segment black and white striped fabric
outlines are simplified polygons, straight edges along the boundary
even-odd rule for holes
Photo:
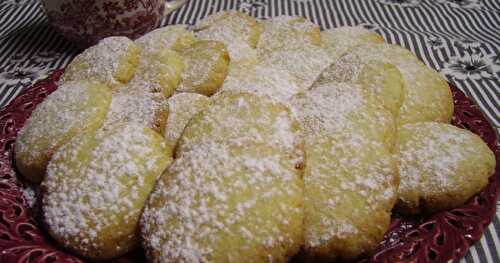
[[[178,10],[172,13],[162,21],[162,26],[173,24],[193,24],[212,13],[226,9],[238,9],[261,19],[279,15],[297,15],[306,17],[324,29],[349,25],[361,25],[380,34],[390,43],[396,43],[410,50],[429,66],[439,71],[445,77],[479,105],[493,126],[500,132],[500,1],[496,0],[250,0],[190,0]],[[25,88],[30,86],[33,82],[46,76],[54,69],[65,67],[79,51],[54,31],[49,24],[39,1],[35,0],[0,0],[0,107],[4,107]],[[465,262],[500,262],[500,213],[498,212],[493,222],[485,232],[480,242],[473,246],[463,260]]]

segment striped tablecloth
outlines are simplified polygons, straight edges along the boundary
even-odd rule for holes
[[[412,51],[429,66],[441,72],[443,76],[460,89],[480,106],[488,119],[498,132],[500,131],[500,1],[496,0],[282,0],[190,0],[180,9],[166,17],[162,22],[162,26],[170,24],[193,24],[212,13],[226,9],[238,9],[259,18],[265,18],[282,14],[304,16],[325,29],[348,25],[361,25],[380,34],[390,43],[396,43]],[[30,86],[34,81],[46,77],[52,70],[64,67],[79,52],[76,48],[56,33],[48,23],[41,5],[38,0],[0,0],[0,107],[4,107],[25,88]],[[463,262],[500,262],[500,214],[497,209],[497,214],[492,223],[485,232],[482,239],[470,249]]]

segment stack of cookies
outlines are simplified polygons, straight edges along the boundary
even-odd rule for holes
[[[15,149],[17,167],[26,180],[41,184],[43,217],[49,233],[63,247],[88,260],[101,261],[118,257],[142,245],[150,262],[286,262],[293,257],[312,262],[355,259],[373,252],[388,229],[393,210],[408,215],[446,210],[459,206],[485,186],[496,166],[494,154],[478,136],[449,124],[453,113],[452,95],[446,81],[406,49],[385,43],[381,36],[359,27],[345,27],[323,31],[305,18],[282,16],[260,21],[238,11],[225,11],[210,16],[190,29],[180,24],[155,30],[134,41],[124,37],[111,37],[84,51],[68,65],[57,89],[37,107],[19,134]]]

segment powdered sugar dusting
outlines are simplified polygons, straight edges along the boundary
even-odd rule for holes
[[[337,60],[322,72],[320,76],[312,86],[318,86],[326,84],[330,82],[338,82],[355,83],[360,84],[373,96],[377,103],[379,103],[392,113],[395,117],[399,115],[400,109],[404,99],[404,93],[403,80],[399,70],[394,65],[378,61],[366,61],[355,54],[350,54]]]
[[[143,234],[147,251],[152,251],[150,258],[161,261],[181,261],[204,262],[210,259],[216,261],[229,257],[238,260],[245,256],[254,256],[259,247],[265,246],[268,251],[282,245],[286,250],[277,255],[268,253],[270,258],[276,260],[284,260],[287,250],[292,249],[299,228],[285,230],[287,225],[299,226],[302,224],[300,204],[295,202],[301,199],[300,178],[294,167],[293,163],[284,159],[285,155],[262,144],[234,145],[213,141],[200,144],[175,161],[161,180],[151,196],[151,200],[142,217]]]
[[[126,37],[109,37],[100,41],[98,44],[87,49],[76,57],[68,66],[62,78],[64,81],[79,80],[94,79],[110,85],[118,85],[122,82],[115,78],[121,64],[130,51],[129,48],[135,43]]]
[[[347,54],[343,61],[349,61],[361,64],[371,61],[379,61],[395,65],[401,72],[407,83],[408,89],[419,85],[420,81],[415,78],[421,70],[425,67],[410,51],[395,45],[385,44],[372,44],[370,45],[362,45],[352,50],[352,52]]]
[[[135,229],[129,229],[120,227],[138,221],[142,206],[152,188],[155,179],[168,164],[168,158],[164,152],[165,143],[160,141],[140,125],[135,123],[130,123],[125,125],[118,125],[113,129],[100,131],[95,134],[87,134],[76,137],[57,151],[47,170],[47,177],[43,184],[47,190],[43,200],[44,208],[44,217],[53,236],[65,245],[86,253],[102,249],[103,244],[116,237],[109,236],[103,237],[101,234],[113,228],[120,230],[111,232],[122,239],[125,237],[134,240]],[[120,231],[131,231],[127,236]]]
[[[91,97],[93,98],[96,94],[91,95],[89,86],[92,83],[82,82],[66,82],[50,95],[36,108],[19,133],[16,143],[16,155],[22,156],[24,163],[28,165],[39,160],[49,158],[53,151],[68,139],[69,133],[74,133],[87,127],[89,119],[98,113],[98,109],[94,106],[88,105]],[[107,94],[103,91],[103,96]]]
[[[131,122],[141,123],[146,127],[159,131],[164,127],[160,127],[165,121],[167,114],[167,101],[163,94],[150,92],[132,87],[127,87],[116,91],[113,95],[111,105],[103,125],[104,127],[108,127],[118,123]]]
[[[334,133],[346,130],[352,130],[351,113],[358,111],[366,103],[360,86],[354,84],[336,83],[330,83],[330,84],[317,87],[294,98],[292,102],[294,110],[304,128],[306,135],[310,134],[327,133]]]
[[[314,84],[315,86],[319,86],[331,82],[339,82],[354,83],[358,79],[361,72],[366,65],[366,63],[359,58],[356,54],[350,54],[347,56],[345,56],[336,61],[328,67],[322,72],[320,76]]]
[[[257,65],[243,68],[244,69],[231,71],[227,77],[220,91],[221,92],[233,90],[234,91],[240,91],[251,92],[263,95],[265,95],[283,102],[287,102],[293,96],[300,92],[305,91],[306,90],[298,85],[300,81],[289,73],[290,72],[281,69],[260,64]]]
[[[390,212],[396,200],[397,180],[396,164],[392,156],[383,145],[370,139],[355,133],[346,133],[327,136],[318,136],[311,140],[306,147],[307,163],[304,179],[305,183],[305,202],[308,204],[305,209],[305,231],[306,247],[316,247],[328,244],[342,250],[337,240],[351,240],[346,242],[354,242],[358,239],[365,239],[363,246],[369,245],[359,250],[369,249],[382,240],[383,234],[387,229],[390,219]]]
[[[345,239],[355,235],[360,234],[360,232],[357,227],[347,220],[339,219],[334,219],[326,217],[322,217],[320,228],[327,230],[320,232],[306,232],[306,241],[308,247],[318,247],[330,241],[334,238],[341,239]]]
[[[261,54],[262,64],[268,67],[275,67],[287,71],[295,77],[300,80],[299,86],[304,90],[311,87],[322,71],[330,65],[332,61],[327,54],[325,50],[320,47],[317,47],[313,45],[304,45],[299,49],[286,49],[274,50],[271,52],[265,54]]]
[[[182,152],[184,148],[196,147],[200,142],[216,140],[239,140],[239,141],[247,139],[252,141],[270,144],[286,152],[292,153],[296,151],[298,147],[301,143],[300,138],[300,126],[291,116],[289,109],[284,105],[266,96],[259,96],[255,94],[235,92],[223,92],[215,96],[211,105],[202,114],[191,121],[186,128],[177,148],[178,152]]]
[[[199,94],[193,93],[180,93],[175,95],[168,99],[168,116],[166,125],[165,130],[165,137],[170,144],[175,145],[182,133],[185,127],[191,118],[200,111],[207,107],[210,101],[208,97]]]
[[[159,51],[162,49],[171,49],[176,51],[180,51],[185,48],[189,47],[190,45],[196,41],[194,33],[188,30],[186,25],[176,24],[178,25],[171,25],[162,28],[156,29],[146,34],[135,41],[141,48],[147,52],[154,52]]]
[[[185,50],[182,54],[185,66],[185,69],[181,76],[182,80],[176,91],[185,92],[195,92],[210,95],[214,93],[221,85],[227,73],[227,66],[229,63],[229,56],[226,48],[223,43],[215,41],[199,41],[190,48]]]
[[[321,40],[319,27],[313,23],[301,17],[283,16],[273,17],[263,21],[263,30],[257,48],[263,52],[286,49],[295,49],[310,45],[319,46]]]
[[[323,45],[332,59],[335,60],[339,58],[343,55],[357,46],[365,44],[378,43],[383,43],[384,41],[382,37],[376,33],[359,26],[353,27],[340,27],[327,30],[321,32],[321,36]]]
[[[126,86],[126,88],[132,88],[138,90],[142,90],[145,92],[161,92],[167,97],[171,96],[179,83],[181,78],[181,75],[185,67],[181,56],[175,51],[167,49],[162,49],[158,51],[150,51],[142,50],[141,59],[136,72],[133,78]]]
[[[343,57],[341,61],[358,61],[358,63],[365,63],[371,61],[377,61],[394,65],[400,71],[403,81],[405,97],[399,113],[400,120],[398,122],[402,124],[415,122],[430,121],[449,122],[453,111],[453,105],[451,92],[447,83],[434,71],[428,68],[413,55],[410,51],[395,45],[383,44],[372,44],[370,45],[362,45],[354,49]]]
[[[224,43],[227,47],[232,61],[236,61],[257,55],[255,49],[260,33],[260,28],[255,19],[245,14],[235,11],[223,11],[210,16],[199,23],[196,28],[200,31],[197,32],[197,37],[201,39],[219,41]]]
[[[212,40],[216,40],[225,43],[230,57],[231,63],[236,62],[248,60],[253,60],[257,59],[258,55],[257,50],[253,48],[247,43],[241,40],[235,40],[231,41],[229,40],[225,40],[221,37],[215,37],[211,35],[206,35],[209,34],[205,31],[202,31],[196,34],[201,39]]]
[[[481,148],[471,142],[472,135],[465,131],[449,125],[428,122],[428,123],[409,124],[405,125],[400,128],[412,135],[400,146],[398,158],[400,164],[399,169],[401,180],[400,192],[404,193],[410,191],[419,191],[425,196],[426,190],[439,189],[443,192],[457,190],[461,183],[457,176],[458,170],[462,163],[469,161],[470,156],[479,156]]]
[[[30,208],[34,208],[37,202],[38,190],[35,185],[27,185],[22,188],[22,194],[27,203],[28,207]]]

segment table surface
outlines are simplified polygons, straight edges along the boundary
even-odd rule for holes
[[[387,42],[401,45],[416,54],[424,63],[440,72],[446,79],[460,89],[480,107],[498,134],[500,130],[500,1],[496,0],[282,0],[208,0],[200,1],[190,0],[183,7],[164,18],[161,25],[176,24],[193,24],[212,13],[226,9],[238,9],[259,18],[266,18],[283,14],[304,16],[325,29],[342,26],[360,25],[381,34]],[[56,33],[49,24],[39,0],[0,0],[0,108],[5,106],[22,91],[38,80],[44,78],[54,70],[65,67],[79,51],[76,47]],[[482,239],[472,247],[462,262],[500,262],[500,213],[498,208],[492,223],[485,231]]]

